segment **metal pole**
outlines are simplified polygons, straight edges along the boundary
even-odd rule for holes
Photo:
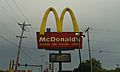
[[[78,32],[76,33],[75,34],[77,38],[76,39],[78,43],[78,47],[79,51],[78,49],[79,53],[79,59],[80,65],[79,63],[80,69],[81,72],[82,70],[82,64],[81,55],[80,42],[80,37],[81,37],[79,33]]]
[[[79,51],[79,55],[80,65],[80,69],[82,72],[82,66],[81,55],[80,43],[80,37],[78,37],[78,43]]]
[[[87,32],[88,43],[89,55],[90,62],[91,68],[90,67],[91,71],[89,72],[93,72],[92,62],[91,51],[90,46],[89,33],[89,29]]]
[[[62,72],[62,62],[59,62],[59,72]],[[59,54],[61,54],[61,50],[59,50]]]

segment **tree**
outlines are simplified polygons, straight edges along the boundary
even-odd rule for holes
[[[96,58],[92,58],[93,70],[93,72],[102,72],[103,69],[102,69],[100,61],[95,59]],[[90,61],[88,60],[86,60],[82,62],[82,70],[80,70],[80,66],[78,67],[78,71],[81,72],[90,72]]]
[[[120,68],[116,68],[115,71],[116,72],[120,72]]]

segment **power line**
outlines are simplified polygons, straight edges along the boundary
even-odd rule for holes
[[[0,4],[0,7],[5,10],[6,13],[7,11],[11,18],[12,17],[13,17],[16,23],[17,22],[18,23],[15,17],[4,7]]]
[[[15,5],[20,12],[27,21],[28,21],[27,17],[24,15],[22,11],[19,7],[15,1],[12,1],[16,4]],[[12,10],[14,13],[15,13],[11,6],[10,6],[9,2],[5,0],[8,5]],[[28,55],[24,50],[23,52],[30,58],[30,56],[28,56]],[[8,10],[6,9],[2,6],[3,9]],[[17,20],[16,22],[18,23]],[[33,60],[32,58],[31,60]],[[8,12],[8,11],[7,10],[7,12]],[[11,14],[10,13],[10,15],[11,15]],[[13,16],[12,15],[12,17],[13,17]],[[20,18],[19,17],[19,19],[20,19]],[[15,44],[14,43],[14,45],[15,45]]]
[[[27,17],[24,15],[22,11],[19,7],[15,1],[13,1],[15,5],[20,12],[27,21],[28,21]],[[14,13],[15,15],[16,13],[11,6],[7,0],[4,1],[7,3],[7,4],[11,9]],[[31,28],[33,31],[34,32],[35,32],[32,26]],[[19,19],[21,18],[16,15]],[[27,27],[25,28],[28,30],[29,30]],[[16,22],[18,23],[17,20]],[[7,9],[6,8],[6,10],[7,10]]]
[[[19,11],[28,22],[28,20],[26,16],[25,16],[20,8],[15,1],[13,1],[15,5]],[[9,6],[12,10],[13,11],[12,7],[10,6],[9,2],[6,1]],[[31,27],[33,33],[34,32],[35,32],[33,27]],[[25,53],[27,54],[26,51]],[[19,17],[19,19],[20,19],[20,18]],[[34,38],[34,40],[35,40],[35,39]]]
[[[1,34],[0,37],[7,41],[8,42],[16,47],[18,47],[18,45],[17,45],[3,36]]]
[[[5,40],[9,43],[16,47],[18,47],[18,45],[4,37],[5,36],[0,35],[1,38]],[[32,61],[35,62],[33,58],[30,56],[29,57],[29,53],[28,55],[22,48],[23,53]]]
[[[0,35],[0,37],[7,41],[8,42],[16,47],[18,47],[18,45],[11,41],[6,38],[5,37],[5,36]],[[29,60],[34,60],[29,57],[31,56],[28,56],[28,55],[24,50],[22,50],[25,55],[31,59]],[[5,32],[4,33],[8,36],[8,35],[10,35]]]
[[[25,19],[26,20],[29,22],[29,21],[20,8],[15,1],[16,0],[12,0],[15,5],[19,11]]]
[[[24,14],[20,8],[15,1],[16,0],[12,0],[15,5],[21,14],[25,19],[26,20],[29,22],[30,22],[26,16]],[[33,31],[34,33],[34,30],[32,26],[31,27],[31,28]],[[7,2],[10,7],[11,7],[8,2]],[[26,26],[27,30],[29,29],[27,28]]]
[[[28,18],[26,17],[21,9],[15,1],[16,0],[12,0],[15,5],[21,14],[25,19],[26,20],[29,22],[30,22]],[[31,28],[34,30],[32,26]]]
[[[18,22],[14,16],[12,16],[14,15],[10,13],[9,10],[0,4],[0,6],[8,15],[14,19],[13,22],[14,20],[17,24]],[[1,24],[5,30],[4,31],[4,33],[8,36],[9,36],[5,31],[6,30],[8,29],[6,26],[2,24]],[[13,31],[11,32],[15,34]],[[9,7],[11,7],[10,4]],[[8,3],[6,0],[5,1]],[[5,15],[5,14],[4,13],[4,15]],[[8,31],[9,31],[10,30],[8,30]],[[12,35],[13,35],[13,34],[12,33]]]
[[[10,36],[10,35],[11,34],[11,35],[15,35],[17,33],[14,33],[11,29],[7,28],[5,24],[1,21],[0,20],[1,32],[7,36],[11,37]],[[11,32],[10,34],[8,34],[7,31],[10,31],[8,32],[12,31]]]
[[[26,20],[29,22],[31,22],[29,20],[24,14],[18,5],[15,1],[16,0],[12,0],[15,5],[21,14],[25,19]],[[31,27],[29,28],[31,28],[33,33],[35,33],[34,29],[31,24]]]
[[[2,28],[4,28],[7,29],[6,26],[3,25],[1,22],[0,23],[2,25],[2,27],[0,31],[5,34],[8,35],[4,30],[2,30]],[[3,27],[4,26],[4,27]]]
[[[6,36],[1,36],[1,38],[2,38],[8,42],[16,47],[18,47],[18,45],[11,41],[6,38],[4,37]],[[22,50],[24,54],[28,57],[29,57],[29,59],[33,61],[34,62],[35,62],[33,58],[32,60],[32,57],[28,54],[27,53],[29,52],[24,52],[27,50],[23,51],[25,50]],[[27,48],[28,51],[28,48],[26,47],[21,47],[23,48]],[[7,35],[8,35],[6,32],[4,33]],[[37,53],[36,51],[35,53]],[[30,48],[29,47],[29,49],[30,49]],[[34,49],[34,51],[35,51],[35,50]]]
[[[27,53],[27,52],[22,49],[22,52],[33,62],[37,62],[28,54]]]
[[[8,0],[4,0],[7,4],[11,10],[12,11],[13,11],[16,16],[16,18],[17,16],[20,21],[22,19],[18,16],[17,15],[16,13],[18,13],[14,11],[12,7],[9,3]]]

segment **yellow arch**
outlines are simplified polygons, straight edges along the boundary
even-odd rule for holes
[[[79,32],[79,30],[78,26],[77,21],[73,12],[70,8],[65,8],[62,12],[60,19],[61,28],[63,24],[63,20],[66,12],[68,11],[71,17],[71,19],[73,23],[74,32]]]
[[[73,12],[70,8],[65,8],[62,12],[61,16],[60,17],[60,21],[58,15],[56,11],[53,7],[49,7],[51,8],[48,8],[44,15],[41,25],[40,30],[40,35],[44,35],[45,31],[46,24],[47,18],[50,12],[51,11],[52,11],[55,17],[57,29],[57,32],[62,32],[62,28],[64,16],[67,11],[68,11],[71,17],[73,23],[74,31],[75,32],[79,32],[79,30],[78,26],[77,21]]]
[[[41,25],[40,32],[41,35],[44,35],[46,24],[47,18],[50,12],[51,11],[52,11],[55,17],[57,29],[57,32],[61,32],[61,28],[58,15],[56,11],[53,7],[49,7],[51,8],[48,8],[44,15]]]

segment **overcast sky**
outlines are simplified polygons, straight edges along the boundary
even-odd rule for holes
[[[24,22],[29,23],[33,26],[27,28],[29,29],[23,34],[28,37],[24,39],[22,43],[22,47],[23,47],[20,54],[20,62],[23,64],[27,63],[30,64],[42,64],[41,59],[42,61],[41,55],[45,55],[44,60],[44,64],[45,64],[49,63],[48,58],[48,54],[53,52],[54,51],[49,51],[37,49],[36,38],[36,32],[38,32],[39,31],[42,19],[45,12],[49,7],[54,7],[57,11],[59,16],[64,8],[68,7],[72,9],[76,17],[77,21],[78,22],[80,31],[84,31],[87,27],[90,27],[90,38],[92,54],[92,57],[96,58],[96,59],[101,61],[102,65],[102,67],[107,69],[111,69],[116,67],[116,64],[120,64],[120,31],[120,23],[120,0],[0,0],[0,69],[8,69],[10,59],[11,60],[12,60],[16,59],[17,49],[19,48],[14,45],[18,45],[20,39],[15,36],[20,35],[21,31],[21,29],[18,23],[22,23]],[[69,69],[69,70],[73,69],[78,66],[79,59],[78,56],[78,50],[74,50],[72,51],[66,51],[67,53],[71,53],[72,55],[72,61],[73,62],[64,64],[64,69]],[[65,16],[63,27],[63,31],[73,31],[73,25],[70,18],[70,14],[69,16],[68,12]],[[56,31],[55,21],[54,17],[52,13],[50,13],[50,14],[47,21],[47,27],[51,27],[52,31]],[[89,59],[88,56],[87,40],[85,36],[84,40],[82,52],[82,60]],[[56,65],[55,69],[58,70],[57,66],[59,65],[55,64]],[[99,51],[104,51],[101,53],[97,52]],[[35,68],[29,68],[32,69],[37,69]]]

